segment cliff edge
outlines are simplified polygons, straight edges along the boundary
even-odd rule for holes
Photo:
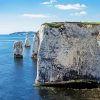
[[[100,33],[99,35],[100,25],[98,24],[89,24],[77,22],[60,22],[56,23],[46,23],[42,25],[40,29],[35,36],[33,52],[33,58],[37,59],[37,71],[36,84],[41,84],[56,82],[60,82],[74,80],[91,80],[100,81],[100,45],[99,41]]]

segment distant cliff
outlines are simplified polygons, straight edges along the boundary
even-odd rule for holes
[[[33,57],[37,58],[37,74],[36,83],[49,82],[58,82],[72,80],[84,79],[87,80],[100,80],[100,52],[99,39],[100,35],[99,31],[100,29],[100,25],[98,24],[92,23],[88,23],[70,22],[62,22],[58,23],[46,23],[42,25],[39,31],[35,36],[33,52]]]
[[[15,36],[26,36],[26,33],[29,33],[29,36],[34,36],[34,34],[35,32],[30,31],[28,32],[15,32],[8,35]]]

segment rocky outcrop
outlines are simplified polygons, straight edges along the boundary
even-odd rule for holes
[[[39,32],[35,33],[34,39],[33,50],[32,58],[35,59],[37,59],[37,57],[39,46],[39,33],[37,33]]]
[[[22,41],[15,41],[14,44],[14,57],[17,58],[22,58],[23,56],[23,45]]]
[[[30,47],[31,46],[29,38],[28,33],[26,33],[25,45],[25,47]]]
[[[99,81],[100,79],[100,49],[98,36],[99,36],[100,25],[90,24],[74,23],[67,22],[63,23],[51,23],[47,24],[47,23],[42,25],[39,31],[35,36],[33,52],[33,58],[35,55],[35,59],[37,56],[37,72],[36,83],[56,82],[60,82],[65,81],[82,79],[89,80],[95,80]]]

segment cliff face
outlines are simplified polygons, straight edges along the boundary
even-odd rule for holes
[[[37,75],[36,82],[50,82],[55,81],[53,82],[60,81],[59,82],[68,80],[79,79],[80,79],[99,80],[100,76],[100,54],[99,39],[99,35],[100,25],[87,25],[79,23],[63,23],[57,27],[54,27],[47,24],[42,25],[39,31],[35,36],[34,46],[33,53],[33,57],[37,55]]]

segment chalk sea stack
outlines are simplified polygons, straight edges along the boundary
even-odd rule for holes
[[[23,45],[22,41],[15,41],[14,44],[14,57],[17,58],[23,58]]]
[[[36,60],[37,60],[37,56],[39,47],[39,32],[37,32],[36,34],[35,32],[34,38],[33,49],[32,58]]]
[[[26,33],[25,45],[25,47],[30,47],[31,46],[29,38],[28,33]]]
[[[34,46],[33,51],[33,56],[37,57],[37,71],[36,84],[42,85],[41,84],[62,82],[76,80],[94,81],[99,82],[100,80],[100,55],[99,36],[100,24],[96,23],[92,23],[72,22],[54,22],[52,23],[46,23],[42,25],[40,29],[35,36]]]

